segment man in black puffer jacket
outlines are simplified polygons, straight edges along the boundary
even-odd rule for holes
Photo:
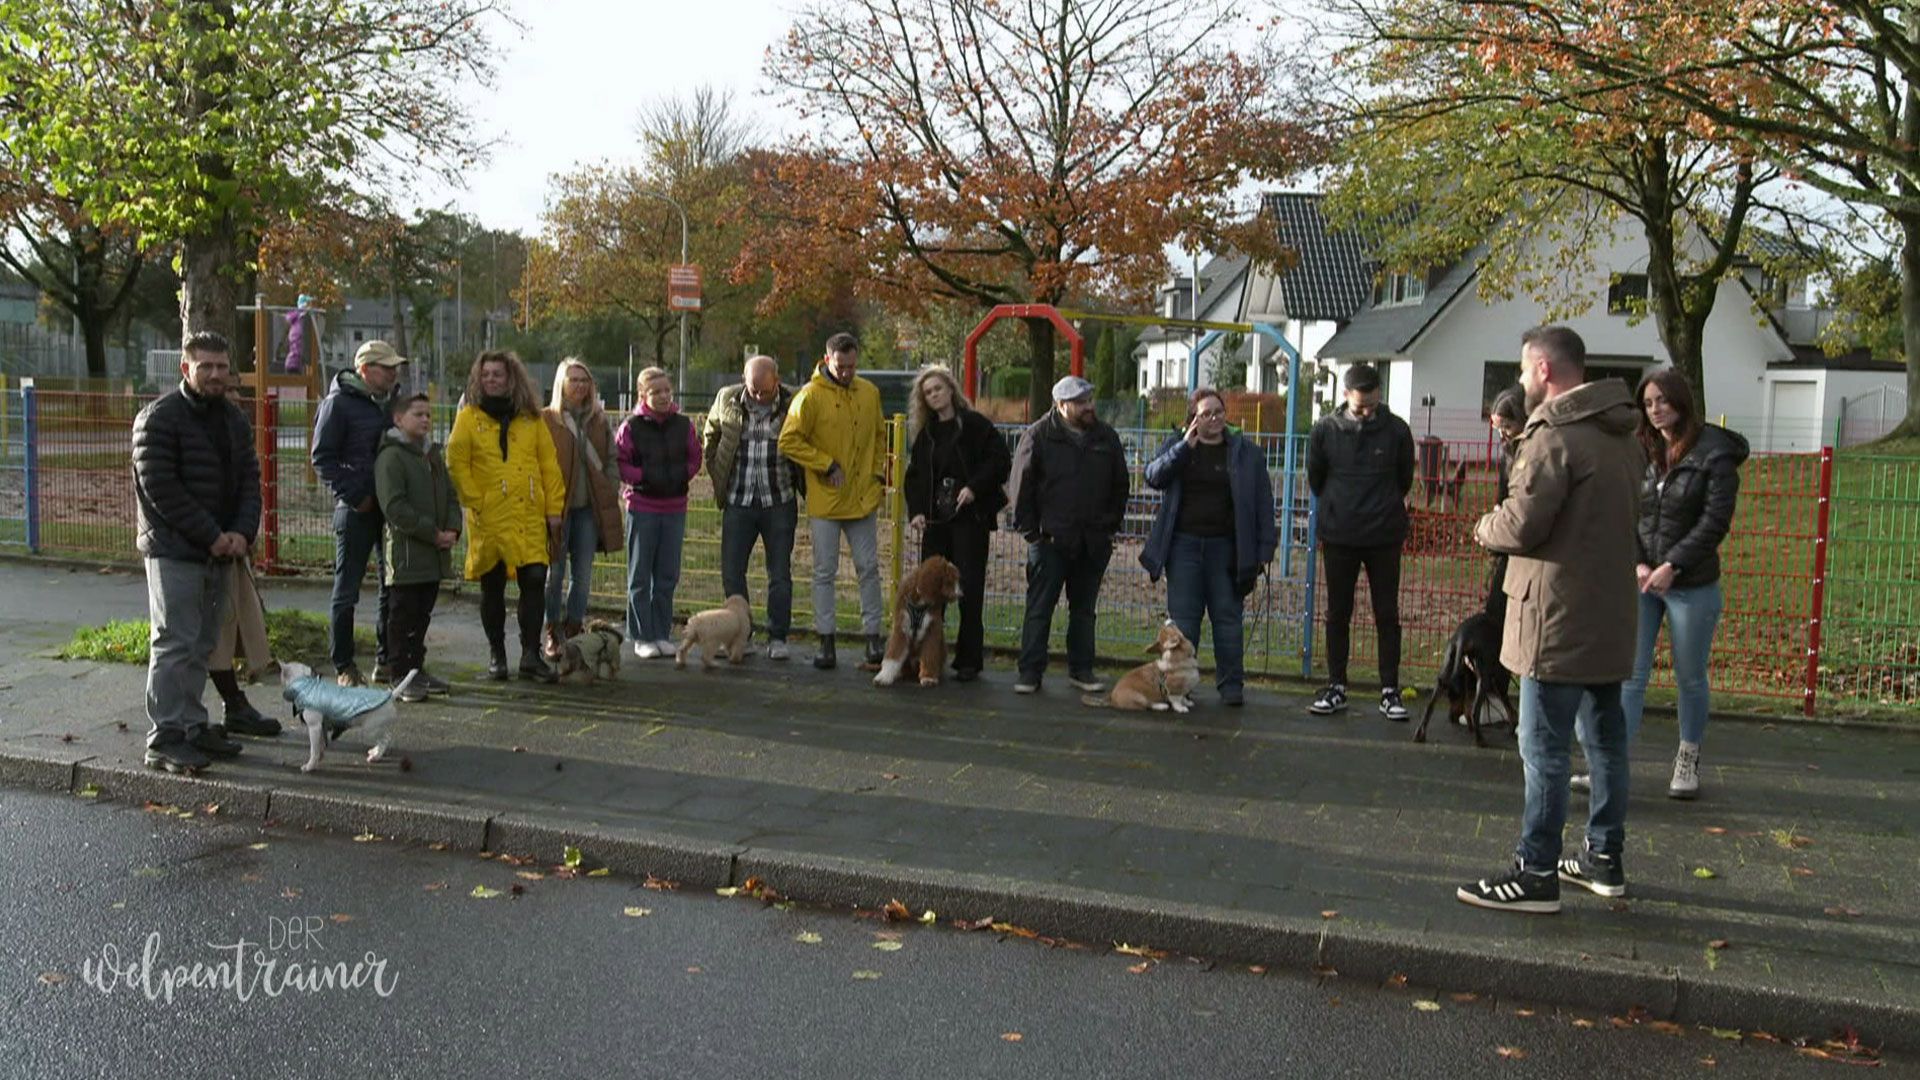
[[[1382,400],[1379,373],[1369,364],[1355,363],[1344,373],[1345,403],[1311,428],[1308,457],[1308,483],[1318,500],[1316,523],[1327,580],[1326,646],[1329,683],[1309,705],[1312,712],[1325,715],[1345,710],[1351,620],[1360,570],[1366,568],[1377,632],[1382,716],[1403,722],[1409,716],[1400,698],[1398,675],[1401,639],[1397,597],[1402,549],[1410,527],[1405,501],[1414,481],[1414,440],[1405,421],[1389,412]]]
[[[376,680],[386,681],[390,592],[385,573],[384,520],[377,503],[373,465],[390,422],[387,403],[399,379],[399,368],[409,362],[384,341],[370,340],[361,345],[354,358],[355,371],[341,372],[317,411],[311,450],[312,466],[337,499],[332,519],[335,539],[333,587],[330,604],[330,658],[342,686],[364,685],[365,680],[356,665],[353,632],[354,611],[370,557],[375,563],[378,586],[378,617],[376,623]]]
[[[145,558],[152,639],[145,701],[150,725],[144,762],[150,767],[179,772],[197,772],[209,764],[209,756],[233,757],[241,747],[209,724],[209,714],[201,700],[207,678],[207,663],[219,630],[231,560],[246,558],[260,526],[261,511],[260,472],[250,426],[242,410],[226,397],[230,376],[227,341],[217,333],[198,332],[183,346],[181,387],[142,408],[133,423],[131,443],[137,506],[137,545]]]
[[[1054,409],[1022,432],[1011,466],[1013,527],[1028,540],[1027,591],[1016,693],[1037,692],[1048,661],[1051,618],[1064,588],[1069,608],[1067,643],[1069,681],[1075,688],[1095,694],[1105,689],[1094,671],[1097,596],[1128,504],[1130,476],[1125,450],[1115,431],[1095,415],[1093,383],[1069,374],[1053,386]]]

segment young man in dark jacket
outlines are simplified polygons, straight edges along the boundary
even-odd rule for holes
[[[310,459],[316,472],[336,498],[333,520],[335,541],[333,586],[330,607],[330,658],[341,686],[365,685],[365,680],[355,663],[353,633],[354,611],[370,556],[375,561],[379,584],[376,632],[376,679],[387,678],[389,597],[382,539],[383,523],[375,493],[374,462],[389,423],[387,401],[399,379],[399,368],[409,362],[384,341],[366,341],[355,354],[355,371],[341,373],[317,410]]]
[[[1081,691],[1096,692],[1106,689],[1094,672],[1096,606],[1099,589],[1113,549],[1113,538],[1122,525],[1129,495],[1130,475],[1125,450],[1116,433],[1095,415],[1092,384],[1078,376],[1066,376],[1053,386],[1054,409],[1022,433],[1012,463],[1013,526],[1028,540],[1027,600],[1015,692],[1036,693],[1047,665],[1052,615],[1064,588],[1069,606],[1067,642],[1069,682]]]
[[[451,550],[459,537],[462,515],[440,448],[431,441],[432,411],[429,396],[419,393],[394,401],[392,428],[385,434],[375,465],[376,493],[387,531],[388,556],[385,576],[391,595],[387,634],[394,677],[398,681],[417,668],[421,674],[396,695],[404,702],[448,694],[449,684],[425,672],[425,637],[442,580],[454,577]]]
[[[259,528],[261,513],[260,472],[250,425],[241,409],[226,398],[230,377],[228,342],[217,333],[197,332],[183,346],[180,387],[141,409],[132,426],[132,462],[137,502],[137,545],[145,559],[151,632],[146,704],[149,726],[145,765],[174,772],[197,772],[209,765],[209,755],[231,759],[242,747],[211,725],[202,697],[221,619],[231,559],[246,559]]]
[[[1318,421],[1310,431],[1307,481],[1318,502],[1315,531],[1320,538],[1327,590],[1326,641],[1329,682],[1308,707],[1322,716],[1345,710],[1351,622],[1360,569],[1366,568],[1378,638],[1378,662],[1381,685],[1380,712],[1390,720],[1405,721],[1409,717],[1398,690],[1401,635],[1397,598],[1402,550],[1410,526],[1405,500],[1412,487],[1415,469],[1414,441],[1407,423],[1389,411],[1382,400],[1379,373],[1369,364],[1355,363],[1344,374],[1345,400],[1340,409]]]

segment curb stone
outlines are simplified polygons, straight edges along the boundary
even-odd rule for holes
[[[1135,944],[1187,955],[1301,971],[1327,966],[1346,979],[1379,984],[1397,974],[1422,987],[1469,991],[1619,1015],[1638,1005],[1654,1018],[1733,1029],[1824,1037],[1846,1024],[1867,1044],[1900,1051],[1920,1051],[1920,1007],[1770,987],[1736,985],[1717,979],[1601,957],[1577,962],[1529,955],[1520,941],[1508,949],[1465,945],[1441,935],[1368,930],[1331,923],[1167,902],[994,875],[962,873],[780,850],[718,845],[655,831],[374,796],[345,798],[94,764],[13,748],[0,749],[0,783],[61,789],[53,780],[65,775],[71,792],[93,783],[104,798],[192,805],[218,801],[234,815],[426,843],[472,851],[513,849],[545,854],[570,843],[621,874],[668,876],[690,885],[735,884],[756,876],[795,901],[816,905],[872,908],[898,898],[916,912],[934,910],[943,919],[987,916],[1050,935],[1085,941]]]

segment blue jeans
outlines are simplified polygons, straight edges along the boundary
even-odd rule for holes
[[[1051,541],[1028,543],[1027,576],[1027,599],[1018,664],[1021,680],[1037,683],[1048,665],[1052,616],[1064,588],[1069,608],[1067,643],[1068,670],[1071,677],[1087,679],[1094,674],[1096,606],[1099,589],[1111,555],[1111,544],[1082,545],[1070,552]]]
[[[1569,751],[1576,729],[1586,752],[1592,778],[1587,843],[1597,853],[1617,857],[1623,853],[1629,780],[1626,727],[1620,683],[1585,684],[1543,683],[1523,675],[1519,687],[1518,741],[1525,772],[1525,804],[1522,832],[1516,855],[1526,869],[1542,873],[1555,871],[1562,851],[1562,831],[1568,811]]]
[[[1663,614],[1667,622],[1673,671],[1678,690],[1678,714],[1681,741],[1697,744],[1702,743],[1710,709],[1708,670],[1712,642],[1723,607],[1723,595],[1718,581],[1698,587],[1670,589],[1665,596],[1639,594],[1637,650],[1633,675],[1623,686],[1622,695],[1629,742],[1637,738],[1655,649]]]
[[[548,625],[561,624],[563,613],[566,622],[579,623],[584,621],[589,604],[594,558],[599,540],[593,507],[589,506],[568,511],[563,522],[564,533],[562,558],[553,563],[548,575],[545,593],[545,615]]]
[[[627,622],[628,639],[634,643],[668,641],[672,627],[673,600],[680,573],[686,521],[686,511],[670,513],[639,512],[628,510],[627,585],[628,589]]]
[[[771,507],[727,505],[723,512],[721,550],[723,592],[728,596],[738,595],[750,598],[747,582],[747,567],[756,541],[762,542],[768,580],[766,607],[768,640],[785,641],[790,629],[793,593],[791,559],[797,531],[798,501],[791,500]]]
[[[330,605],[330,660],[337,672],[356,662],[353,629],[355,608],[370,556],[375,564],[378,587],[378,616],[375,625],[377,666],[388,663],[389,586],[386,581],[383,533],[385,520],[378,510],[362,512],[337,504],[333,516],[335,543],[334,571]]]
[[[1202,537],[1176,532],[1165,568],[1168,615],[1180,631],[1198,648],[1203,611],[1211,621],[1217,686],[1222,692],[1243,687],[1244,605],[1235,582],[1235,542],[1233,536]]]

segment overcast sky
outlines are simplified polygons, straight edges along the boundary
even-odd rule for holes
[[[526,30],[500,34],[500,76],[493,90],[475,89],[471,101],[479,128],[506,140],[468,179],[466,191],[429,189],[420,195],[427,206],[452,202],[487,225],[537,233],[549,176],[600,159],[631,160],[634,154],[633,126],[640,108],[652,102],[689,91],[703,83],[734,89],[736,110],[759,119],[769,133],[782,130],[775,99],[760,95],[763,53],[789,27],[795,3],[781,0],[515,0],[513,11]]]

